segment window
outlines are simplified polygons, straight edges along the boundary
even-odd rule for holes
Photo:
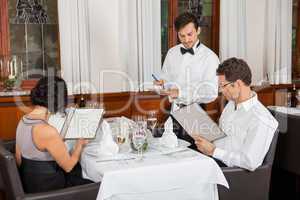
[[[300,19],[300,9],[299,0],[293,0],[293,20],[292,25],[293,23],[292,32],[292,74],[293,80],[300,80],[300,31],[299,27]]]
[[[168,0],[161,0],[161,46],[162,60],[164,60],[164,58],[168,50],[168,12]]]
[[[5,80],[10,73],[18,76],[16,77],[23,80],[35,78],[47,73],[50,68],[56,73],[60,70],[59,47],[57,0],[0,0],[0,12],[2,11],[6,19],[1,21],[0,26],[0,31],[7,34],[0,39],[0,47],[7,47],[0,54],[1,79]]]
[[[162,32],[162,62],[167,51],[167,49],[177,44],[177,37],[173,23],[176,17],[180,14],[187,11],[193,12],[199,19],[200,25],[202,30],[200,36],[200,41],[213,50],[217,55],[219,51],[219,8],[220,0],[161,0]]]

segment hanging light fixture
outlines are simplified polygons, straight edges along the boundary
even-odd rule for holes
[[[48,16],[45,10],[39,0],[17,0],[16,9],[16,13],[15,22],[21,24],[19,23],[32,24],[44,24],[48,22]]]
[[[190,12],[194,14],[197,18],[200,25],[201,26],[205,26],[205,24],[203,16],[203,0],[189,0],[188,3],[188,12]]]

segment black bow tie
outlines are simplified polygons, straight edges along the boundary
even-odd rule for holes
[[[183,55],[188,52],[189,53],[192,55],[194,55],[194,51],[193,48],[186,49],[182,47],[181,46],[180,50]]]

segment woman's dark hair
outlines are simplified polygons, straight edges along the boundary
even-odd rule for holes
[[[65,108],[66,108],[68,99],[67,94],[68,94],[67,90],[67,86],[65,82],[62,78],[55,76],[48,76],[40,79],[37,84],[31,91],[31,101],[33,105],[37,105],[42,106],[48,108],[49,111],[53,113],[60,112],[64,112]]]
[[[247,86],[250,86],[252,77],[251,71],[248,65],[244,60],[233,57],[226,60],[222,63],[221,63],[216,71],[217,73],[217,75],[224,75],[226,80],[230,82],[233,82],[239,79],[240,80],[244,82]]]
[[[186,13],[183,13],[176,18],[174,23],[175,29],[177,32],[182,28],[188,24],[191,23],[195,24],[194,25],[196,30],[198,30],[199,24],[196,16],[193,14],[189,12],[184,12]]]

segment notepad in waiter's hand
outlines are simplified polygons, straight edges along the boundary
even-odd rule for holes
[[[77,138],[93,139],[95,138],[102,121],[104,111],[103,109],[83,108],[70,108],[65,117],[55,114],[57,115],[51,115],[48,121],[49,124],[55,127],[64,139],[79,139]]]
[[[173,116],[185,130],[191,137],[198,135],[208,140],[209,141],[213,141],[222,138],[226,136],[225,134],[219,127],[209,116],[197,103],[193,103],[193,104],[187,106],[173,112]]]

